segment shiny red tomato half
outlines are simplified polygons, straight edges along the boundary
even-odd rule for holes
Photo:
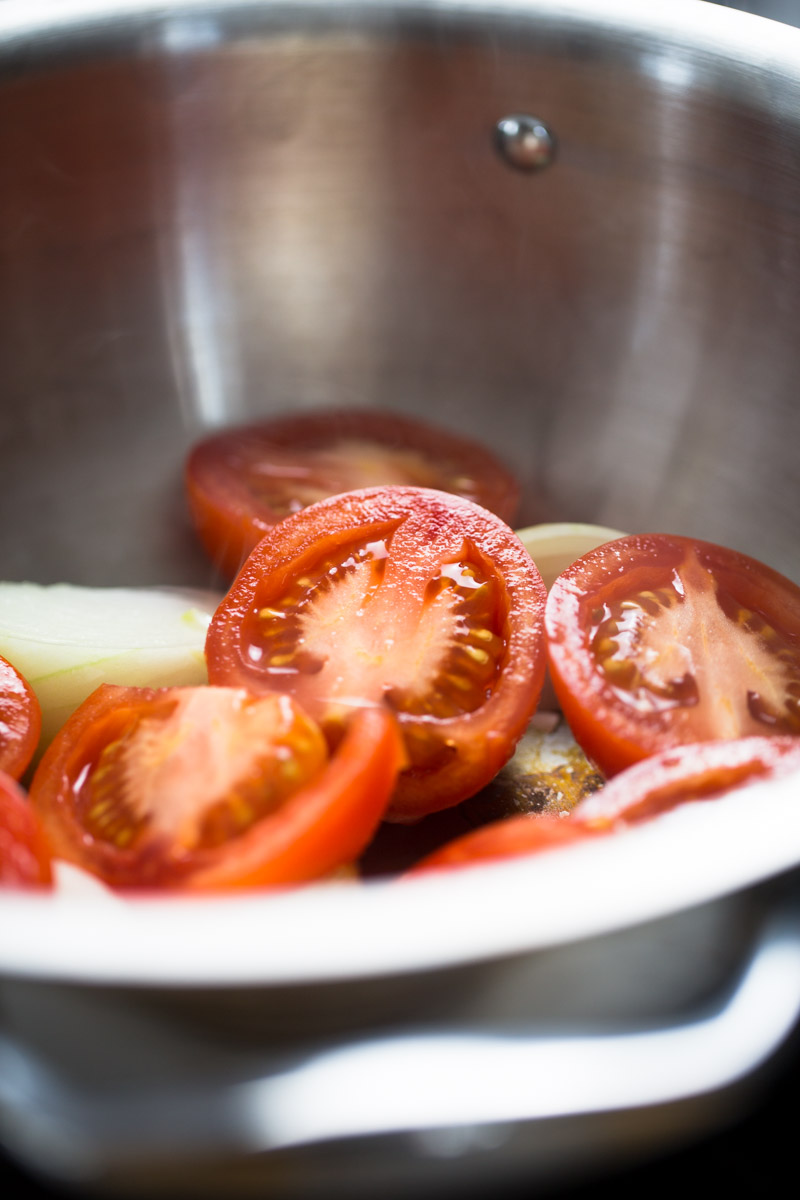
[[[510,522],[515,518],[520,498],[520,486],[510,471],[489,451],[477,443],[410,417],[364,409],[349,409],[286,415],[215,433],[194,446],[186,463],[185,482],[191,517],[206,552],[223,573],[232,578],[267,529],[280,520],[328,496],[372,486],[403,485],[428,487],[465,496]]]
[[[254,697],[239,689],[195,687],[153,689],[102,685],[77,709],[44,754],[31,785],[31,802],[40,819],[55,857],[67,859],[116,887],[206,889],[297,883],[320,878],[354,859],[366,846],[383,815],[404,751],[396,723],[388,712],[378,709],[354,713],[331,760],[321,731],[289,696]]]
[[[43,831],[25,792],[13,778],[0,771],[0,887],[50,887],[52,883],[51,855]]]
[[[789,736],[756,736],[724,741],[684,744],[641,761],[619,773],[602,788],[579,803],[572,811],[572,820],[599,830],[643,821],[688,802],[713,799],[741,785],[759,780],[797,773],[798,801],[800,805],[800,739]]]
[[[514,817],[494,822],[453,839],[422,859],[404,874],[415,875],[435,869],[464,867],[483,861],[506,859],[532,855],[563,847],[596,835],[603,831],[594,829],[588,824],[578,824],[569,817],[552,814],[521,814]]]
[[[800,735],[800,588],[770,568],[735,551],[685,537],[651,534],[623,537],[588,553],[568,568],[551,587],[546,612],[550,673],[560,705],[578,743],[606,775],[612,775],[638,760],[684,743],[770,734]]]
[[[452,805],[479,790],[510,757],[535,708],[545,673],[543,615],[546,591],[538,571],[514,533],[496,516],[462,498],[432,490],[394,487],[349,493],[314,504],[272,528],[253,552],[212,619],[206,644],[209,678],[213,684],[246,688],[255,693],[283,692],[294,696],[335,742],[337,725],[354,709],[379,705],[391,710],[400,722],[410,763],[399,778],[388,817],[407,821]]]
[[[17,780],[21,777],[30,763],[37,746],[41,730],[41,710],[38,700],[31,687],[15,667],[0,656],[0,770]]]

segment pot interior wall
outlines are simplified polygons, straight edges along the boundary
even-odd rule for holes
[[[526,505],[518,523],[557,519],[693,534],[735,546],[797,578],[796,515],[800,501],[797,316],[800,269],[800,66],[793,79],[677,42],[656,43],[632,31],[577,23],[537,5],[538,17],[377,14],[304,5],[292,11],[230,7],[75,28],[64,40],[31,37],[28,55],[0,47],[0,347],[4,396],[0,425],[7,524],[5,578],[100,584],[214,582],[188,528],[181,491],[181,456],[205,427],[289,408],[359,404],[405,410],[477,436],[505,457],[525,481]],[[558,141],[552,166],[523,172],[502,159],[493,134],[497,121],[518,112],[544,120]]]

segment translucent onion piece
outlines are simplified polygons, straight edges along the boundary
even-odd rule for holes
[[[207,625],[221,598],[217,593],[195,590],[127,588],[95,588],[61,584],[46,586],[23,582],[1,582],[0,587],[0,651],[28,681],[41,703],[43,718],[40,752],[78,705],[101,683],[150,687],[192,685],[207,683],[204,647]]]

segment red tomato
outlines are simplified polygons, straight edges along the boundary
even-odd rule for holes
[[[735,551],[684,537],[650,534],[621,538],[583,556],[560,576],[550,591],[546,613],[551,678],[560,704],[578,742],[606,775],[677,744],[764,734],[800,734],[800,588],[769,568]]]
[[[555,849],[596,835],[601,832],[586,824],[577,824],[569,817],[550,814],[521,814],[514,817],[494,822],[454,839],[422,859],[404,874],[414,875],[434,869],[464,867],[483,861],[519,857]]]
[[[30,763],[39,740],[41,728],[41,709],[33,690],[19,672],[5,658],[0,657],[0,770],[16,779],[20,778]]]
[[[198,687],[151,689],[102,685],[77,709],[45,753],[32,782],[31,801],[40,818],[55,856],[75,863],[114,886],[130,888],[174,886],[191,889],[293,883],[318,878],[359,855],[380,821],[402,759],[402,742],[391,715],[378,709],[355,714],[332,760],[320,730],[288,696],[252,697],[242,690]]]
[[[650,757],[622,771],[601,789],[579,803],[572,812],[572,819],[598,830],[645,820],[685,802],[715,798],[737,786],[763,778],[774,778],[797,771],[800,787],[800,739],[789,736],[779,737],[754,736],[734,740],[686,744]]]
[[[200,442],[188,456],[185,479],[191,516],[204,547],[219,569],[231,578],[267,529],[288,515],[329,496],[370,486],[405,485],[429,487],[462,495],[511,522],[516,515],[521,491],[515,478],[486,448],[410,417],[367,410],[336,410],[282,416],[243,427],[223,430]]]
[[[51,856],[42,830],[25,793],[11,776],[0,771],[0,886],[23,887],[52,886]]]
[[[262,692],[289,692],[335,738],[335,724],[354,708],[385,703],[399,718],[409,758],[388,814],[392,820],[410,820],[457,803],[487,783],[508,760],[535,707],[543,681],[545,650],[542,618],[546,593],[541,577],[516,536],[498,517],[459,497],[426,489],[384,488],[349,493],[315,504],[275,526],[253,552],[211,621],[206,646],[210,682]]]

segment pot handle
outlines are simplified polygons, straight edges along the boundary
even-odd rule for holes
[[[315,1051],[259,1078],[171,1089],[148,1086],[130,1092],[70,1086],[18,1042],[0,1036],[0,1135],[12,1154],[61,1179],[86,1180],[124,1169],[126,1163],[265,1152],[369,1135],[428,1131],[599,1113],[665,1103],[712,1093],[744,1078],[769,1059],[790,1033],[800,1015],[800,918],[784,912],[768,920],[736,985],[715,1009],[666,1027],[612,1035],[538,1036],[516,1032],[414,1032],[371,1038]]]

